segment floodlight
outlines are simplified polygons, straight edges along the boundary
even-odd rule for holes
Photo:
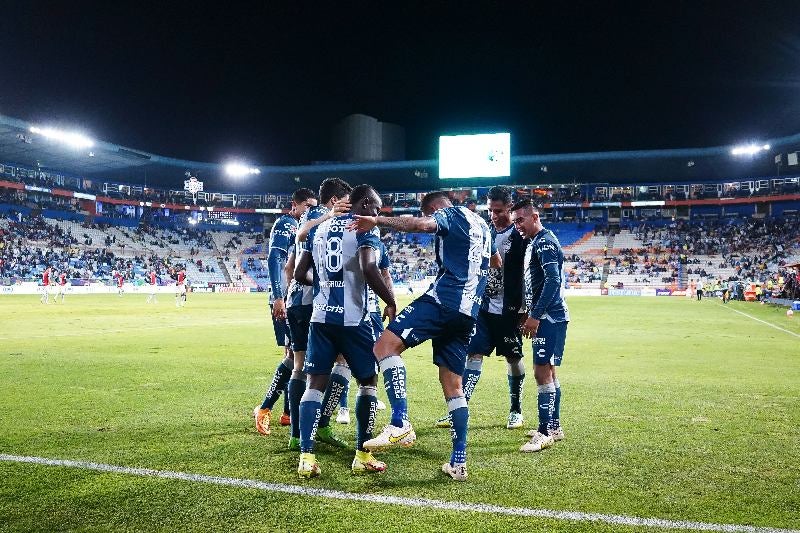
[[[735,156],[742,155],[748,155],[752,156],[756,154],[761,151],[767,151],[771,148],[769,144],[758,145],[753,143],[746,145],[740,145],[736,146],[731,150],[731,154]]]
[[[33,126],[29,128],[31,133],[42,135],[43,137],[59,141],[73,148],[79,149],[92,147],[94,143],[91,139],[79,133],[60,130],[53,128],[41,128]]]
[[[248,175],[255,175],[260,174],[260,170],[254,167],[250,167],[244,164],[240,163],[233,162],[225,165],[225,170],[226,174],[232,177],[242,177]]]

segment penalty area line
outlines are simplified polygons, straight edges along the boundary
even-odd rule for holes
[[[530,517],[578,522],[588,522],[637,527],[646,527],[670,530],[714,531],[736,533],[800,533],[800,530],[743,525],[646,518],[633,516],[500,506],[489,504],[473,503],[373,494],[364,494],[289,484],[273,483],[255,480],[141,468],[126,467],[85,461],[67,460],[5,454],[0,454],[0,461],[72,468],[100,472],[185,481],[259,490],[267,492],[275,492],[329,499],[354,501],[450,511],[469,512],[522,517]]]
[[[771,327],[780,331],[787,333],[796,337],[800,338],[800,334],[796,333],[773,324],[764,320],[758,318],[751,315],[738,310],[732,308],[722,304],[717,304],[722,307],[726,308],[734,312]]]

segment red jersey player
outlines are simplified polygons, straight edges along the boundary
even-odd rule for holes
[[[184,267],[181,267],[176,276],[176,299],[175,303],[177,308],[178,307],[186,304],[187,299],[186,294],[187,290],[186,285],[186,272]]]
[[[49,288],[52,283],[52,278],[51,280],[52,272],[52,268],[48,265],[42,274],[43,293],[39,301],[44,304],[49,304]]]
[[[150,293],[146,303],[151,303],[149,302],[157,303],[157,298],[156,294],[158,283],[158,278],[156,273],[154,269],[149,272],[148,277],[150,288]]]

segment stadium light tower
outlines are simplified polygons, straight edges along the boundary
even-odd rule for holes
[[[231,177],[243,177],[249,175],[256,175],[260,174],[260,170],[255,167],[251,167],[242,163],[236,162],[231,162],[226,164],[224,168],[227,175]]]
[[[769,144],[757,145],[759,144],[751,143],[746,145],[740,145],[734,146],[731,152],[732,155],[737,156],[746,155],[753,156],[757,154],[762,151],[767,151],[771,148]]]
[[[61,130],[47,127],[43,128],[33,126],[28,129],[32,133],[40,135],[46,138],[61,142],[75,149],[90,148],[94,145],[94,141],[79,133]]]

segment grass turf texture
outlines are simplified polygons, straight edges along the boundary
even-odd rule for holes
[[[266,438],[256,434],[251,417],[282,354],[275,344],[264,295],[192,295],[186,308],[175,309],[172,298],[162,297],[159,305],[145,305],[143,295],[70,297],[65,305],[40,305],[37,296],[3,296],[0,326],[0,453],[68,459],[295,484],[349,491],[536,508],[800,529],[800,339],[730,311],[715,300],[697,302],[680,298],[571,298],[572,318],[560,380],[563,388],[562,420],[568,439],[537,455],[517,452],[536,419],[535,386],[526,342],[525,429],[505,430],[508,402],[504,360],[489,358],[470,406],[469,481],[455,484],[438,471],[450,452],[449,432],[431,426],[446,410],[427,343],[404,354],[409,376],[410,414],[419,438],[414,448],[377,454],[390,465],[384,476],[354,477],[348,471],[353,452],[317,445],[324,477],[305,483],[296,478],[297,453],[285,451],[287,432],[273,416],[273,434]],[[616,526],[375,505],[42,466],[0,463],[0,525],[8,530],[99,529],[185,530],[252,529],[349,531],[370,529],[507,530],[511,528],[576,531],[619,530]],[[733,302],[729,306],[800,334],[800,319],[786,319],[783,309]],[[335,428],[352,441],[354,425]],[[388,421],[388,412],[379,413],[379,426]]]

